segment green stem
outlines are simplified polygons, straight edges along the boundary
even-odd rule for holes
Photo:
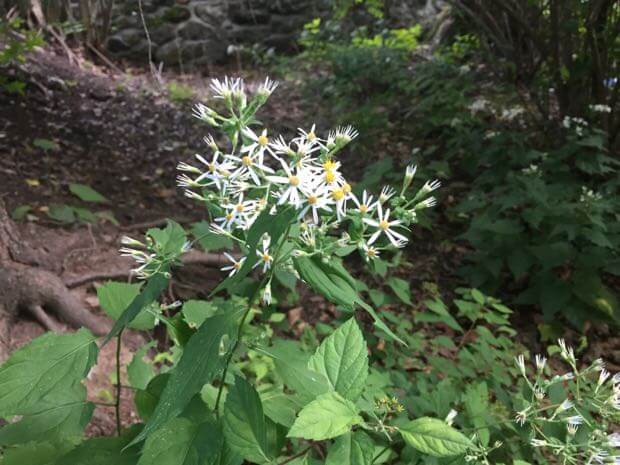
[[[264,275],[259,284],[252,294],[248,303],[248,306],[241,319],[237,331],[237,336],[229,353],[226,359],[225,364],[217,394],[214,408],[216,416],[219,420],[219,406],[224,385],[229,366],[242,338],[244,325],[247,318],[261,291],[271,278],[276,265],[283,245],[286,241],[290,232],[291,224],[289,224],[276,250],[269,272]]]
[[[115,407],[116,421],[117,435],[120,436],[121,434],[121,419],[120,415],[121,393],[121,367],[120,363],[121,347],[121,338],[123,331],[122,328],[117,337],[116,358],[116,390]]]

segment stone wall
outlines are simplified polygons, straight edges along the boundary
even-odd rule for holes
[[[225,61],[228,57],[229,46],[259,44],[282,51],[294,49],[296,39],[306,22],[326,11],[328,2],[324,0],[143,0],[143,10],[152,45],[154,63],[164,62],[164,66],[213,64]],[[107,43],[108,50],[115,57],[147,62],[148,56],[148,43],[139,13],[137,0],[117,1],[113,24],[114,30]]]

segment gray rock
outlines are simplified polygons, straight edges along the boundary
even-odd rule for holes
[[[124,29],[115,34],[108,39],[107,44],[108,50],[113,53],[120,53],[129,50],[145,38],[145,34],[143,30],[139,29]]]
[[[186,7],[178,5],[171,6],[173,7],[165,9],[161,17],[163,21],[174,23],[179,23],[188,20],[191,16],[190,10]]]
[[[149,31],[152,41],[158,44],[163,44],[173,39],[176,35],[176,26],[173,24],[165,23],[153,28],[149,29]]]
[[[270,15],[267,9],[262,7],[255,2],[239,1],[229,4],[228,11],[228,15],[232,22],[239,24],[264,24],[268,23],[270,19]]]
[[[301,32],[305,24],[313,18],[306,15],[289,15],[273,14],[271,17],[271,30],[275,33],[293,33]]]
[[[232,43],[249,43],[251,44],[261,42],[263,38],[270,34],[272,28],[268,25],[232,25],[231,29],[228,31],[227,36]]]
[[[191,20],[181,25],[177,31],[177,34],[180,38],[188,40],[203,40],[212,37],[216,35],[213,27],[206,23],[195,20]]]

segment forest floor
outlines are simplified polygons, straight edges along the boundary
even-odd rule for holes
[[[212,76],[164,74],[158,82],[144,69],[115,70],[94,65],[82,59],[79,67],[62,55],[44,49],[27,60],[28,89],[24,96],[0,94],[0,194],[11,213],[21,211],[18,226],[24,237],[44,248],[63,250],[65,259],[60,267],[60,276],[68,282],[94,270],[110,275],[129,266],[128,260],[117,256],[121,234],[140,235],[148,224],[158,224],[168,217],[185,224],[203,219],[201,208],[186,199],[175,184],[177,162],[189,162],[195,153],[204,153],[207,128],[192,116],[191,107],[195,101],[208,95],[208,77],[222,77],[228,72],[245,77],[250,89],[265,78],[255,71],[212,69]],[[412,267],[403,271],[403,277],[412,283],[414,302],[421,302],[423,282],[455,283],[454,271],[466,250],[449,240],[450,231],[417,231],[409,253]],[[260,114],[265,125],[288,136],[314,122],[323,127],[312,104],[299,94],[294,82],[284,82]],[[183,272],[169,298],[185,298],[205,294],[221,276],[218,270],[195,267]],[[101,401],[112,392],[115,346],[111,343],[103,348],[96,368],[88,378],[90,399]],[[60,220],[49,213],[65,205],[92,209],[101,221],[92,225]],[[36,322],[19,318],[11,330],[10,347],[14,350],[45,331]],[[113,408],[101,408],[87,429],[91,435],[111,434],[115,428]],[[93,206],[80,201],[68,190],[71,182],[91,186],[110,201]],[[129,331],[124,335],[121,359],[129,363],[135,350],[146,341],[143,335]],[[93,281],[72,289],[94,313],[100,313]],[[310,322],[329,317],[330,306],[319,305],[320,312],[304,309],[303,303],[288,316]],[[183,102],[171,102],[167,84],[174,80],[191,86],[194,95]],[[528,315],[516,324],[528,346],[536,339],[536,328]],[[606,338],[591,349],[591,356],[607,356],[618,343],[618,338]],[[122,418],[125,425],[137,421],[130,404],[131,391],[124,389]],[[357,159],[342,162],[356,173],[371,160]]]

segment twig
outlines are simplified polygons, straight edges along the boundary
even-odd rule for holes
[[[86,43],[87,47],[94,53],[109,67],[121,74],[125,73],[116,65],[111,61],[99,50],[93,45],[90,43]]]
[[[284,465],[302,456],[308,452],[313,446],[312,443],[311,445],[307,447],[301,451],[281,462],[277,465]]]

